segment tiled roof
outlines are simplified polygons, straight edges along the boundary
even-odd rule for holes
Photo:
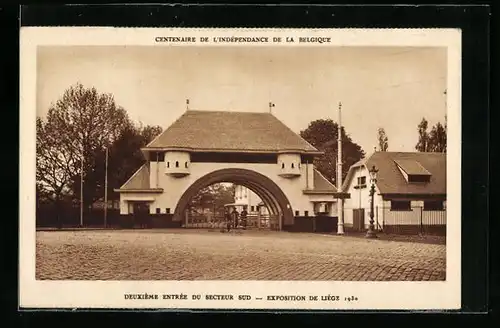
[[[406,174],[411,175],[430,175],[430,172],[425,169],[419,162],[413,159],[401,159],[397,160],[393,160]]]
[[[364,166],[369,170],[373,165],[378,169],[377,178],[377,188],[381,194],[405,194],[409,195],[413,194],[426,195],[446,195],[446,153],[414,152],[376,152],[363,161],[352,166],[349,171],[343,186],[343,190],[346,191],[350,182],[353,177],[355,167]],[[408,183],[399,169],[397,163],[402,164],[408,170],[422,173],[427,172],[431,175],[429,183]]]
[[[336,192],[337,188],[321,174],[318,170],[314,169],[313,173],[314,181],[314,190],[317,191],[331,191]]]
[[[132,175],[130,179],[122,185],[121,190],[141,190],[150,189],[150,177],[148,165],[144,164],[144,165],[140,167],[138,171]]]
[[[215,111],[204,111],[188,110],[181,116],[161,134],[145,147],[145,149],[166,148],[184,148],[196,150],[215,151],[270,151],[274,152],[290,150],[304,152],[319,152],[315,148],[270,113]]]

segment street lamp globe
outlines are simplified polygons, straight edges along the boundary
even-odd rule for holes
[[[377,175],[378,169],[373,165],[371,169],[369,171],[371,182],[372,184],[376,182],[377,180]]]

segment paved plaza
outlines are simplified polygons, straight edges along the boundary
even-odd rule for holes
[[[367,281],[445,280],[445,270],[446,246],[413,242],[374,240],[344,236],[299,233],[250,231],[223,233],[217,231],[189,230],[153,230],[37,231],[36,279],[74,280],[322,280]]]

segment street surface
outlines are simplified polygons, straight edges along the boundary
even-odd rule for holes
[[[145,230],[37,231],[36,270],[36,279],[77,280],[319,280],[370,281],[445,280],[446,245],[367,239],[344,236],[298,233],[250,231],[223,233],[215,231],[185,229],[181,230]]]

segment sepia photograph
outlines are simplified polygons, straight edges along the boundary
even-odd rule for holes
[[[85,282],[198,281],[207,283],[258,282],[385,283],[381,291],[398,282],[445,283],[449,280],[450,247],[460,254],[460,241],[451,246],[460,230],[460,216],[450,216],[449,206],[459,211],[460,203],[450,203],[448,121],[452,115],[451,129],[457,130],[457,107],[450,109],[449,88],[457,95],[457,81],[450,78],[450,49],[446,44],[341,44],[327,34],[308,37],[287,32],[279,46],[253,32],[240,36],[210,30],[210,42],[196,43],[204,38],[188,29],[183,31],[147,31],[147,43],[38,44],[32,65],[32,119],[36,137],[33,143],[33,217],[20,217],[31,221],[33,245],[34,282]],[[356,293],[338,295],[335,288],[320,288],[320,300],[352,301],[357,299]],[[256,295],[243,294],[255,300],[302,300],[300,295],[268,294],[263,286]],[[163,296],[127,290],[122,298],[133,300]],[[239,298],[227,292],[213,292],[211,297],[221,301]],[[171,299],[183,298],[163,291]]]

